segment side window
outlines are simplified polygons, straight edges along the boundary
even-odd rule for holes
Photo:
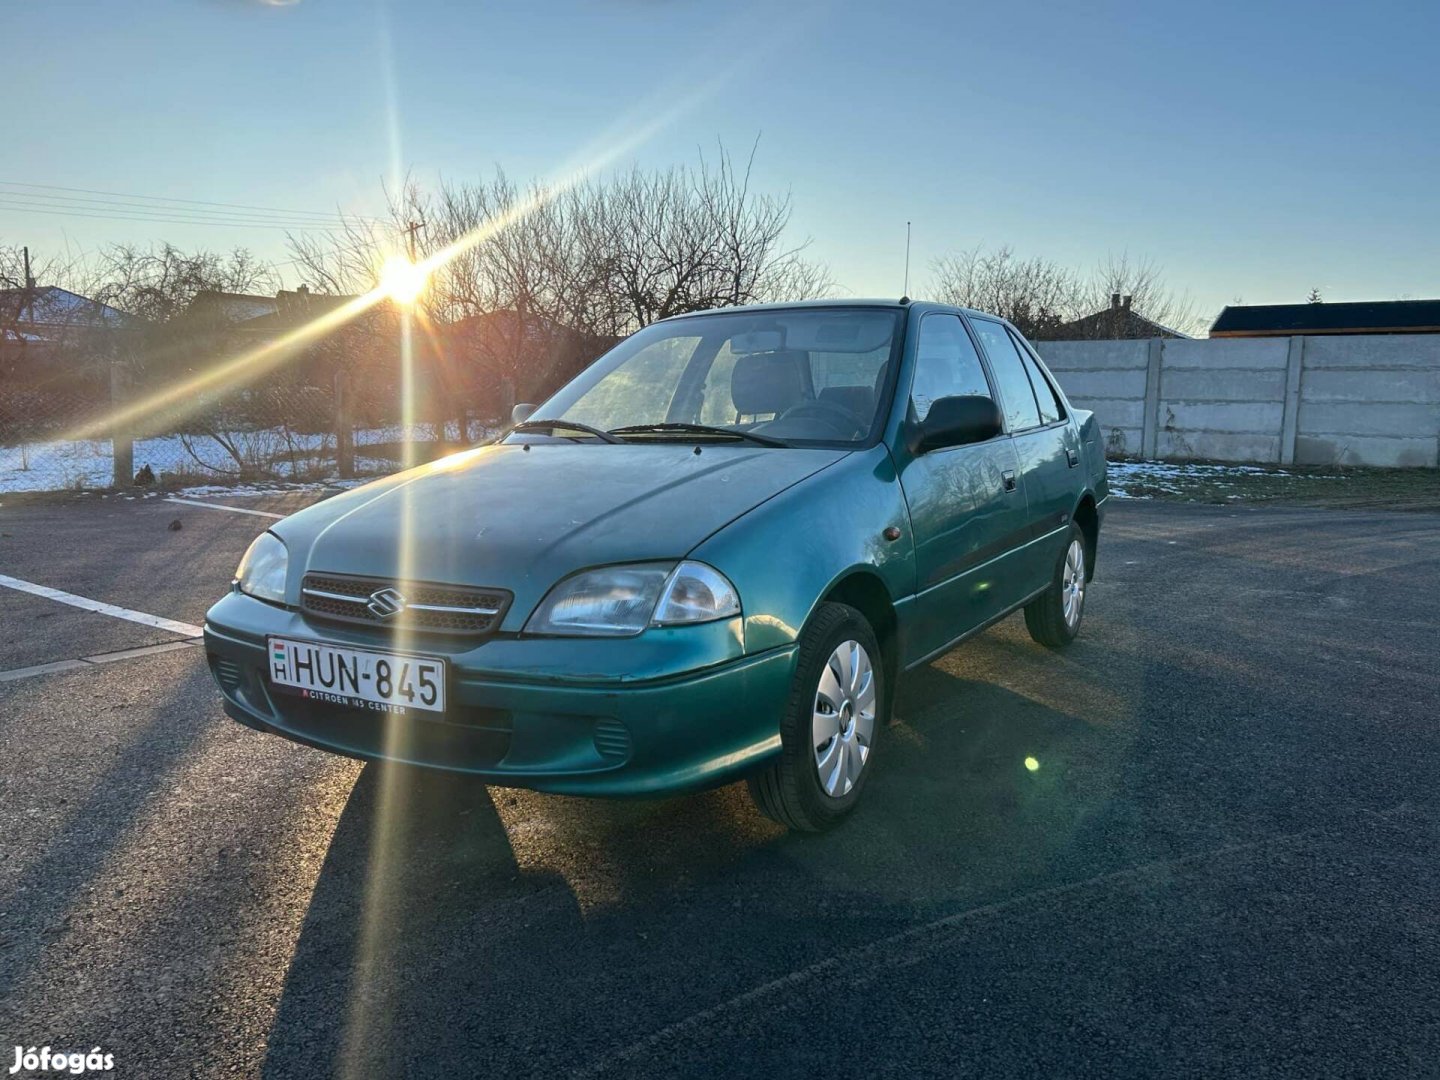
[[[1019,353],[1004,326],[988,319],[972,318],[971,323],[983,345],[998,387],[1000,404],[1006,419],[1007,429],[1013,433],[1040,426],[1041,421],[1036,399]]]
[[[1050,381],[1046,377],[1027,348],[1020,341],[1014,341],[1022,360],[1027,374],[1030,378],[1043,423],[1048,424],[1056,422],[1063,418],[1064,411]]]
[[[973,344],[958,316],[941,313],[925,315],[921,322],[911,392],[911,400],[917,419],[924,421],[934,400],[942,397],[968,395],[993,397],[981,363]]]

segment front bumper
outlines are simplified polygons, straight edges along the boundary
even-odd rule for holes
[[[449,653],[448,711],[441,719],[415,710],[404,717],[328,706],[273,690],[268,678],[266,639],[271,634],[300,639],[407,649],[334,626],[311,625],[301,614],[231,593],[207,614],[204,638],[211,671],[221,689],[226,713],[244,725],[329,751],[368,760],[388,760],[472,774],[494,784],[563,793],[613,796],[669,793],[712,786],[736,778],[780,750],[779,721],[791,685],[794,646],[746,657],[719,624],[670,651],[675,660],[690,663],[726,656],[697,670],[668,671],[634,639],[599,646],[618,663],[629,644],[636,660],[620,669],[631,674],[594,675],[598,662],[594,642],[497,640]],[[434,653],[427,641],[414,641],[407,651]],[[577,660],[568,666],[559,659],[569,654]]]

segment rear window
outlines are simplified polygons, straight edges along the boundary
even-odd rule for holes
[[[1013,433],[1040,426],[1041,418],[1034,392],[1017,348],[1003,325],[987,319],[973,318],[972,323],[983,346],[1000,394],[1000,402],[1006,421],[1007,430]]]
[[[1063,418],[1064,410],[1051,384],[1030,353],[1020,341],[1014,342],[1021,357],[1027,374],[1030,378],[1033,390],[1040,412],[1042,422],[1047,424],[1056,422]]]

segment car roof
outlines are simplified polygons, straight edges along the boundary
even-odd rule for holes
[[[913,309],[921,311],[938,311],[996,318],[1000,317],[983,311],[931,301],[912,301],[905,298],[896,299],[876,298],[836,298],[760,304],[715,308],[669,316],[664,322],[696,317],[723,314],[742,314],[754,312],[835,308],[866,308]]]

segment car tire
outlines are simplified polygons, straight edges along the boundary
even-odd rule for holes
[[[1025,606],[1024,612],[1027,629],[1035,641],[1048,647],[1057,648],[1067,645],[1077,636],[1084,614],[1084,602],[1088,577],[1088,554],[1085,536],[1081,529],[1072,523],[1053,572],[1052,582],[1045,592]]]
[[[874,631],[860,611],[847,605],[826,602],[817,609],[800,636],[792,688],[780,726],[781,754],[748,781],[750,794],[760,812],[791,830],[817,833],[834,827],[853,810],[872,772],[874,743],[889,718],[883,657]],[[833,727],[828,739],[816,744]]]

